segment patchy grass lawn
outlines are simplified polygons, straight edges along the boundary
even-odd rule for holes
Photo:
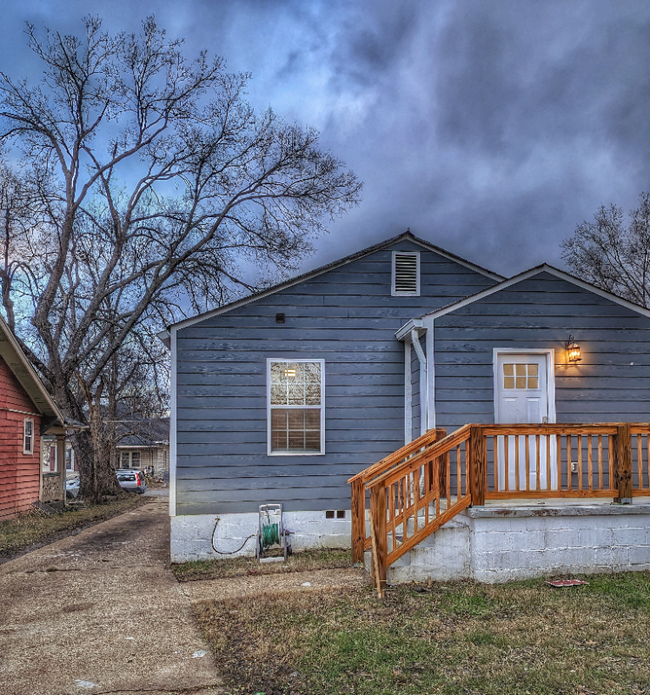
[[[121,496],[116,500],[99,505],[70,505],[60,512],[49,515],[35,509],[25,513],[14,519],[0,523],[0,557],[11,556],[31,546],[53,541],[66,536],[75,529],[82,528],[114,517],[148,501],[137,495],[130,494]]]
[[[259,563],[255,557],[242,557],[204,561],[197,561],[175,564],[170,567],[179,582],[213,579],[230,578],[244,576],[288,573],[322,569],[333,569],[353,567],[351,549],[316,549],[303,551],[290,556],[286,562]]]
[[[279,695],[421,695],[428,692],[449,695],[624,695],[650,693],[650,573],[588,576],[589,586],[553,590],[540,580],[494,585],[467,583],[438,583],[430,585],[408,585],[388,590],[382,602],[368,589],[289,593],[218,602],[205,602],[194,605],[196,617],[213,650],[228,693]]]

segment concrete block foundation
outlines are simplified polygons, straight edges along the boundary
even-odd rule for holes
[[[469,579],[490,583],[560,574],[650,570],[650,502],[629,505],[601,504],[544,504],[502,507],[490,506],[469,508],[387,569],[387,581],[396,583],[409,581]],[[365,563],[369,569],[369,552]]]
[[[253,513],[240,514],[177,516],[171,517],[171,562],[176,563],[190,561],[255,555],[255,536],[258,530],[258,513]],[[326,511],[308,512],[284,512],[284,527],[292,533],[290,537],[293,550],[297,551],[315,548],[343,548],[350,547],[351,530],[350,511],[346,510],[346,519],[326,519]],[[221,554],[213,550],[212,541],[215,547]]]

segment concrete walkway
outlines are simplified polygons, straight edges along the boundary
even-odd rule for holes
[[[15,559],[0,566],[0,692],[4,695],[98,695],[112,693],[127,695],[144,691],[158,695],[189,693],[196,695],[215,695],[221,692],[216,667],[192,620],[189,602],[168,568],[169,524],[166,501],[157,499],[135,510]]]

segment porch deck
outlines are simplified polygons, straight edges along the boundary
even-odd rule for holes
[[[444,430],[433,430],[352,478],[352,544],[354,561],[362,561],[365,550],[372,549],[372,570],[380,595],[386,579],[386,569],[470,506],[509,507],[565,503],[611,501],[629,505],[635,497],[650,497],[649,443],[650,423],[606,423],[602,424],[494,425],[467,425],[446,437]]]

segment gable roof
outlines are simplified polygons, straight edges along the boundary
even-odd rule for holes
[[[172,324],[167,327],[179,329],[187,327],[204,320],[224,313],[313,278],[358,260],[401,241],[409,241],[419,245],[427,250],[432,251],[445,258],[496,281],[503,281],[503,276],[497,274],[415,236],[408,231],[374,245],[276,285],[220,307]],[[162,332],[157,335],[165,342],[164,332]]]
[[[0,315],[0,354],[14,375],[26,392],[40,413],[48,419],[53,420],[50,424],[55,424],[54,420],[63,426],[66,422],[64,416],[46,389],[43,383],[24,353],[10,328]]]
[[[169,444],[169,432],[170,422],[169,418],[150,418],[148,419],[125,421],[119,422],[117,426],[118,434],[122,436],[117,445],[117,448],[138,447],[155,448],[155,447]]]
[[[643,316],[650,318],[650,310],[620,297],[594,285],[556,268],[547,263],[530,269],[474,294],[436,310],[423,314],[420,318],[410,320],[396,332],[396,336],[400,341],[413,329],[422,327],[424,318],[434,319],[452,312],[542,273],[547,273],[622,306]]]

